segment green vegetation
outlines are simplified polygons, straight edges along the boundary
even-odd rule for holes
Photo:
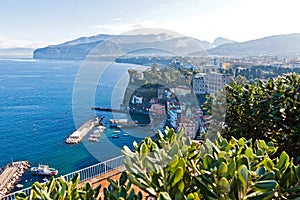
[[[96,199],[99,194],[100,186],[94,189],[92,188],[90,184],[86,184],[85,186],[81,188],[77,188],[78,183],[80,179],[78,174],[69,182],[64,180],[63,176],[56,180],[52,177],[51,178],[46,184],[42,184],[38,182],[35,182],[32,186],[30,193],[28,196],[24,193],[22,193],[18,194],[16,198],[19,200],[34,200],[38,199],[57,200],[62,199],[71,200],[91,200]]]
[[[120,176],[119,181],[115,181],[108,178],[108,180],[110,183],[109,187],[108,188],[104,188],[104,200],[141,200],[142,198],[142,193],[140,192],[137,193],[139,194],[135,194],[135,192],[133,188],[131,187],[132,185],[132,183],[128,180],[126,171],[125,173],[124,171]]]
[[[223,131],[223,136],[227,138],[233,136],[237,138],[244,137],[248,139],[261,139],[274,142],[275,145],[279,147],[280,152],[284,150],[294,157],[299,159],[300,145],[300,94],[300,76],[295,73],[284,76],[281,76],[276,79],[272,78],[265,82],[260,81],[256,84],[245,84],[242,86],[234,82],[230,86],[226,87],[227,109],[226,114],[225,127]]]
[[[270,159],[277,149],[272,142],[267,143],[262,140],[247,140],[244,138],[239,139],[231,138],[229,141],[219,135],[215,143],[207,140],[202,144],[198,144],[183,136],[183,130],[177,136],[171,128],[163,134],[159,132],[158,137],[154,142],[151,138],[146,138],[138,144],[134,144],[134,152],[125,146],[122,151],[125,155],[125,163],[126,167],[129,172],[128,177],[131,182],[136,185],[151,197],[159,199],[269,199],[273,198],[284,199],[293,199],[300,196],[300,169],[299,165],[295,166],[293,162],[285,152],[282,152],[278,158]]]
[[[237,68],[235,71],[235,76],[242,76],[246,78],[249,82],[253,83],[263,79],[268,79],[276,77],[280,75],[285,75],[285,74],[294,72],[300,74],[300,68],[290,68],[271,66],[253,66],[251,67],[250,67],[242,69]]]

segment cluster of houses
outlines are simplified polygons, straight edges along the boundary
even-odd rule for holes
[[[199,132],[205,132],[207,128],[211,121],[211,117],[203,113],[198,104],[194,107],[189,101],[190,96],[194,96],[198,97],[201,96],[204,98],[208,94],[216,93],[226,85],[230,83],[234,79],[229,74],[219,73],[220,65],[204,65],[197,69],[198,73],[192,77],[190,87],[182,85],[177,86],[172,88],[169,88],[162,86],[157,89],[157,97],[153,97],[149,102],[145,102],[142,96],[133,95],[131,99],[131,103],[136,104],[138,109],[139,105],[147,104],[149,105],[147,109],[148,113],[153,113],[156,115],[166,115],[167,121],[167,125],[177,130],[184,128],[185,130],[185,136],[195,138]],[[184,102],[179,100],[184,99]]]

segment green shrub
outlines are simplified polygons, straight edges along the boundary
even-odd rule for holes
[[[238,140],[233,138],[228,141],[219,135],[215,143],[207,140],[202,145],[194,142],[187,138],[183,137],[183,129],[178,135],[171,129],[166,129],[165,134],[159,133],[158,138],[154,141],[150,138],[146,138],[138,144],[134,144],[134,152],[125,146],[122,151],[125,156],[125,163],[126,167],[129,172],[128,177],[130,181],[151,196],[160,199],[270,199],[274,198],[283,199],[287,198],[292,199],[300,197],[300,167],[293,164],[293,160],[283,151],[278,158],[272,159],[270,157],[277,149],[272,141],[267,143],[263,140],[246,140],[244,137]]]
[[[78,174],[76,175],[75,175],[71,181],[65,181],[63,177],[61,177],[56,180],[52,177],[51,178],[47,183],[43,184],[36,182],[33,184],[29,195],[27,195],[24,193],[19,193],[16,198],[16,199],[21,200],[31,200],[42,199],[53,200],[64,199],[81,200],[81,199],[85,200],[89,199],[90,200],[96,199],[99,194],[100,186],[94,189],[93,189],[89,183],[87,183],[84,187],[80,188],[77,188],[78,183],[80,179]]]
[[[276,80],[272,78],[265,82],[259,80],[257,84],[245,84],[241,85],[236,82],[234,82],[225,88],[226,104],[225,126],[220,125],[219,121],[224,122],[224,120],[216,119],[224,114],[225,112],[220,112],[219,108],[213,110],[214,106],[210,105],[214,102],[219,102],[224,99],[219,98],[220,95],[210,96],[204,105],[204,109],[213,115],[213,125],[218,125],[219,127],[223,127],[222,136],[230,140],[231,136],[238,138],[244,137],[247,139],[262,139],[266,141],[272,141],[279,149],[278,153],[285,151],[290,155],[296,159],[296,163],[300,163],[300,94],[300,76],[295,73],[283,76],[279,76]],[[213,126],[212,130],[216,130]]]

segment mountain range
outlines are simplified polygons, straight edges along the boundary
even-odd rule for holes
[[[277,35],[244,42],[237,42],[224,38],[216,38],[212,44],[210,42],[189,37],[174,37],[164,33],[159,34],[119,35],[118,36],[101,34],[89,37],[83,37],[57,45],[53,45],[37,49],[33,53],[33,58],[38,59],[73,59],[80,60],[84,59],[88,56],[95,57],[99,55],[105,56],[110,55],[124,55],[124,51],[126,54],[143,55],[161,55],[164,50],[166,54],[171,53],[178,55],[205,55],[232,56],[263,56],[267,55],[272,56],[296,56],[300,55],[300,33]]]

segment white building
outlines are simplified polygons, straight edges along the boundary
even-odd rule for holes
[[[230,77],[228,74],[216,73],[217,72],[212,72],[207,74],[201,73],[196,74],[193,80],[192,84],[194,93],[197,94],[206,94],[215,93],[224,88],[225,85],[230,83],[231,82]]]
[[[208,93],[208,89],[205,81],[204,78],[206,74],[202,73],[199,73],[195,75],[192,81],[192,87],[195,95],[196,94],[206,94]]]
[[[140,96],[133,95],[131,102],[131,103],[136,104],[142,104],[143,102],[143,97],[138,97]]]

